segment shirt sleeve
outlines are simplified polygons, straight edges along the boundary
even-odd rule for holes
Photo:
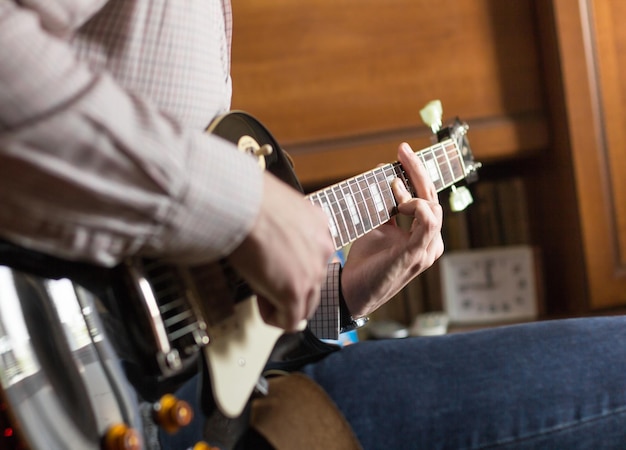
[[[319,307],[313,317],[309,322],[310,329],[318,338],[335,340],[339,338],[340,322],[340,287],[341,263],[330,263],[328,266],[326,279],[321,289],[321,298]]]
[[[111,266],[130,254],[158,255],[189,263],[211,261],[228,254],[244,239],[258,212],[262,188],[262,173],[253,158],[237,152],[233,144],[199,130],[189,130],[145,100],[121,89],[111,76],[93,73],[76,59],[66,43],[43,30],[36,16],[10,2],[0,2],[0,149],[0,235],[24,246],[70,258]]]

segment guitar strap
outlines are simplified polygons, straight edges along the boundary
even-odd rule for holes
[[[311,379],[300,373],[291,374],[269,378],[269,395],[256,398],[252,401],[250,416],[250,427],[260,434],[276,450],[308,449],[333,450],[363,450],[345,418],[324,390]]]

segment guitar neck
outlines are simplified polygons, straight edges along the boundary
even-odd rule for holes
[[[329,228],[337,250],[352,242],[386,222],[397,213],[397,204],[391,188],[391,182],[396,178],[402,179],[411,195],[415,196],[415,192],[399,162],[387,164],[315,192],[306,196],[310,201],[323,209],[329,218]],[[427,171],[438,192],[443,190],[466,177],[466,169],[461,152],[456,142],[450,138],[420,151],[417,154]]]

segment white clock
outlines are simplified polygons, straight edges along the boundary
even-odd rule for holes
[[[442,256],[440,264],[444,307],[452,324],[475,324],[532,320],[539,315],[539,292],[537,252],[531,246],[507,246],[451,252]]]

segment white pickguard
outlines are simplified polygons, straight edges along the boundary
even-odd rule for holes
[[[236,417],[241,414],[259,378],[273,348],[279,337],[284,333],[283,329],[266,324],[260,314],[256,296],[253,296],[235,305],[235,313],[216,329],[210,329],[209,334],[212,338],[210,344],[204,347],[205,356],[208,363],[211,378],[214,397],[219,408],[228,417]]]

